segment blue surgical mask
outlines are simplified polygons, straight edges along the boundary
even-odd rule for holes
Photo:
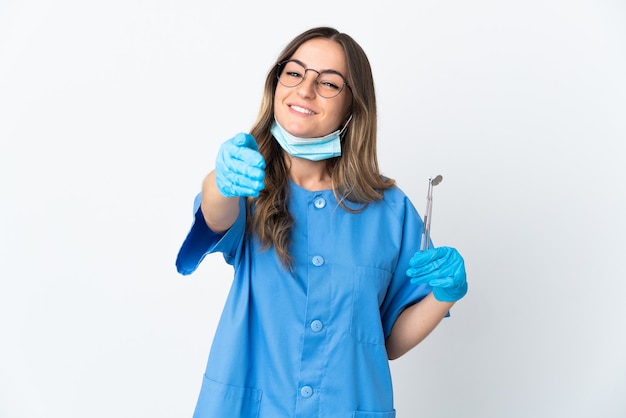
[[[290,155],[294,157],[302,158],[314,161],[318,161],[331,158],[336,157],[341,155],[341,147],[340,136],[343,130],[337,130],[323,137],[309,138],[302,138],[294,136],[288,132],[276,121],[274,121],[271,132],[283,149]]]

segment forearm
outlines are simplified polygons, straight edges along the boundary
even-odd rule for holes
[[[432,292],[421,301],[405,309],[400,315],[396,321],[386,342],[387,355],[390,360],[396,359],[403,355],[414,347],[427,337],[436,327],[449,311],[454,304],[453,302],[441,302],[435,299]]]
[[[211,171],[205,178],[202,185],[202,197],[201,208],[203,216],[208,227],[213,231],[219,233],[228,230],[233,224],[237,218],[239,213],[239,197],[224,197],[219,191],[216,184],[215,176],[215,172]]]

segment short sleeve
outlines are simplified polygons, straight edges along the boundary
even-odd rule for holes
[[[194,272],[207,254],[218,252],[222,252],[226,261],[230,264],[233,264],[237,253],[240,249],[245,231],[246,217],[246,212],[245,199],[241,197],[239,205],[239,214],[237,219],[230,229],[223,233],[217,233],[213,231],[207,226],[200,208],[201,194],[197,194],[194,203],[194,218],[193,223],[178,253],[176,260],[176,267],[178,272],[184,275],[188,275]]]

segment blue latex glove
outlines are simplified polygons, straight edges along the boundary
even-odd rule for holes
[[[217,155],[215,174],[218,189],[223,196],[228,197],[249,196],[258,197],[260,191],[264,188],[265,166],[265,161],[262,155],[258,151],[258,146],[253,136],[246,133],[239,133],[231,139],[222,144]]]
[[[416,252],[409,262],[410,267],[405,274],[411,278],[410,282],[413,284],[428,284],[433,287],[433,293],[436,299],[443,302],[454,302],[462,298],[467,292],[468,286],[466,280],[466,274],[463,257],[455,249],[450,247],[440,247]]]

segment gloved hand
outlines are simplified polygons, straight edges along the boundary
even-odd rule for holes
[[[263,157],[258,151],[258,146],[253,136],[246,133],[239,133],[231,139],[222,144],[217,155],[215,173],[216,181],[218,189],[223,196],[228,197],[247,196],[258,197],[259,193],[264,187],[265,166],[265,161]]]
[[[440,247],[416,252],[409,262],[410,267],[406,272],[407,276],[411,277],[410,283],[415,284],[428,284],[433,287],[433,293],[436,299],[443,302],[454,302],[462,298],[467,292],[468,286],[466,280],[466,273],[463,259],[456,249],[449,247]]]

